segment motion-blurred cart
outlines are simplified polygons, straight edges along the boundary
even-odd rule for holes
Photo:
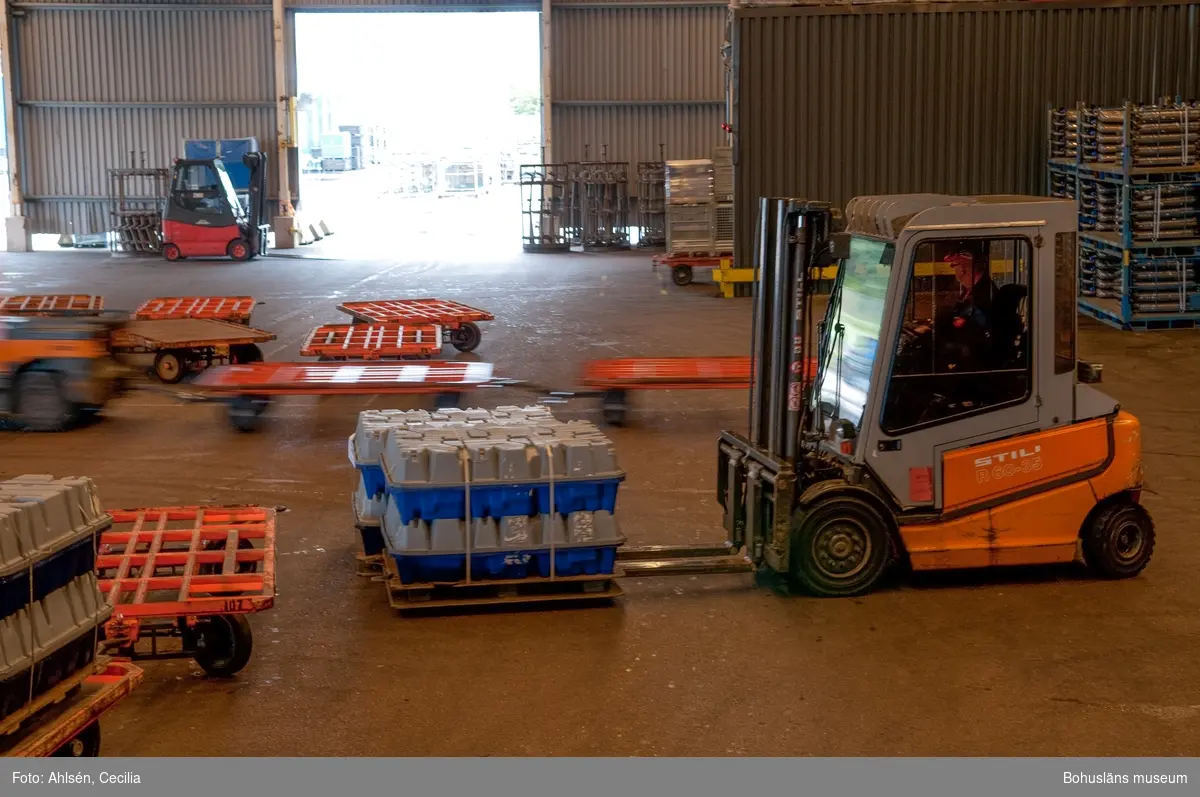
[[[100,535],[96,567],[100,588],[116,609],[104,629],[103,648],[133,659],[191,658],[210,676],[225,677],[235,675],[250,661],[254,638],[246,616],[272,608],[275,598],[276,510],[254,506],[194,506],[112,510],[113,526]],[[162,651],[158,643],[165,639],[179,640],[179,647]]]
[[[201,391],[200,397],[226,403],[230,422],[239,431],[255,431],[261,424],[263,415],[277,397],[292,395],[393,395],[434,394],[439,407],[457,407],[460,394],[474,388],[500,384],[492,379],[492,364],[476,362],[434,361],[407,364],[354,361],[322,364],[275,362],[225,366],[211,369],[201,374],[192,385]]]
[[[143,680],[143,671],[128,661],[110,660],[97,671],[80,682],[73,680],[61,684],[39,702],[40,709],[25,717],[19,726],[9,732],[0,732],[0,757],[97,757],[100,753],[100,720],[102,715],[126,697]]]

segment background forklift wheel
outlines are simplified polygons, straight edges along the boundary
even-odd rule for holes
[[[173,244],[166,244],[161,251],[166,261],[175,262],[183,259],[181,251],[177,245]]]
[[[170,350],[161,352],[155,357],[154,368],[155,376],[162,382],[166,384],[176,384],[182,380],[186,372],[186,359],[182,352]]]
[[[452,346],[461,352],[470,352],[475,350],[481,342],[482,334],[478,326],[472,322],[465,322],[451,332],[450,341]]]
[[[53,753],[51,757],[98,757],[100,752],[101,735],[99,721],[94,721],[76,736]]]
[[[230,357],[232,363],[239,364],[258,363],[264,360],[263,354],[260,347],[256,344],[238,344],[230,347]]]
[[[248,242],[243,239],[237,239],[229,243],[227,250],[227,255],[232,259],[236,261],[248,261],[251,257],[251,250]]]
[[[251,656],[253,645],[251,628],[244,615],[234,615],[215,615],[197,624],[195,631],[196,641],[195,661],[210,677],[231,677],[245,667]]]
[[[890,559],[891,547],[886,519],[871,505],[855,496],[832,496],[806,508],[797,510],[793,518],[789,571],[791,581],[810,594],[820,597],[848,597],[868,592],[883,574]]]
[[[680,286],[685,286],[693,283],[693,271],[690,266],[680,265],[672,268],[672,280],[675,285]]]
[[[619,427],[624,425],[627,419],[628,409],[628,401],[626,391],[622,390],[611,390],[606,392],[602,398],[602,415],[604,423],[613,426]]]
[[[16,419],[27,429],[37,432],[54,432],[63,430],[69,425],[74,416],[73,409],[60,389],[59,380],[55,374],[38,371],[29,371],[19,376],[16,385]]]
[[[262,426],[262,417],[270,405],[270,397],[262,396],[238,396],[230,400],[228,407],[228,418],[235,429],[241,432],[255,432]]]
[[[1147,566],[1153,553],[1156,539],[1154,525],[1148,513],[1139,505],[1127,500],[1121,500],[1110,504],[1095,514],[1085,526],[1082,536],[1082,543],[1084,558],[1087,565],[1102,577],[1115,579],[1135,577]]]

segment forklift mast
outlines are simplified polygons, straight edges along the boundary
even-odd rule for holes
[[[807,391],[823,362],[830,331],[825,323],[814,324],[815,273],[834,260],[833,240],[841,225],[841,214],[828,203],[786,198],[762,198],[755,233],[755,261],[758,277],[754,302],[752,353],[755,371],[750,393],[749,435],[724,431],[719,444],[718,491],[731,548],[745,548],[750,560],[780,572],[786,571],[788,543],[798,470],[803,470],[811,402]]]

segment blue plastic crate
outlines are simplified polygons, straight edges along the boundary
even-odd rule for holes
[[[387,480],[383,469],[380,464],[366,464],[354,463],[361,476],[366,490],[369,496],[375,496],[381,494],[387,487]]]
[[[550,511],[550,488],[548,483],[521,484],[506,483],[489,485],[472,485],[470,489],[471,518],[543,515]],[[466,512],[466,491],[460,486],[414,489],[391,486],[387,488],[391,502],[396,508],[403,524],[414,520],[463,519]],[[624,477],[554,483],[554,511],[563,514],[582,511],[603,511],[614,512],[619,484]]]
[[[78,541],[34,564],[32,568],[33,583],[31,595],[30,582],[30,569],[26,568],[5,577],[0,577],[0,619],[26,607],[32,601],[40,601],[49,594],[65,586],[75,579],[95,569],[95,535],[89,534]]]
[[[519,550],[513,551],[471,554],[471,580],[519,580],[534,577],[550,577],[550,550]],[[466,579],[466,555],[461,553],[416,555],[392,554],[402,584],[429,583],[456,583]],[[561,548],[555,551],[556,576],[565,576],[611,574],[615,568],[616,546]]]
[[[384,541],[381,526],[361,525],[358,528],[362,543],[363,553],[368,556],[380,555],[384,550]]]

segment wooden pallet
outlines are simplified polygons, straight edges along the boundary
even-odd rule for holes
[[[363,553],[359,553],[355,555],[356,565],[356,575],[363,577],[375,577],[384,573],[383,555],[368,555]]]
[[[18,730],[22,723],[48,707],[64,701],[76,688],[81,686],[91,676],[106,669],[110,661],[108,656],[96,656],[91,665],[82,668],[20,709],[4,718],[0,723],[0,736],[7,736]]]
[[[394,559],[386,554],[383,558],[383,576],[379,577],[386,587],[390,606],[401,614],[459,608],[531,604],[549,604],[579,602],[609,602],[624,594],[617,580],[622,575],[619,569],[610,574],[548,578],[529,578],[516,580],[445,584],[402,584],[397,574]]]

